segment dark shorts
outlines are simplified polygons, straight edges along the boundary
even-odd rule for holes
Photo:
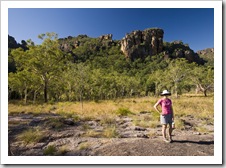
[[[161,124],[171,124],[172,122],[172,114],[167,114],[165,115],[160,115],[160,120]]]

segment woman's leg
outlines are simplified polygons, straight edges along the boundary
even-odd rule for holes
[[[169,123],[169,137],[171,142],[172,140],[172,134],[173,128],[172,127],[172,123]]]
[[[166,139],[166,134],[167,124],[162,124],[162,133],[163,139]]]

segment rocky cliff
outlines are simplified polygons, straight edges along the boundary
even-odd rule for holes
[[[214,48],[208,48],[206,49],[197,51],[197,55],[198,54],[200,58],[204,59],[208,64],[209,65],[214,65]]]
[[[213,56],[214,49],[210,49],[199,51],[196,53],[186,44],[181,41],[163,42],[164,33],[163,29],[157,28],[149,28],[142,31],[140,30],[133,31],[125,35],[125,37],[120,40],[112,40],[113,34],[108,34],[102,35],[96,38],[92,38],[86,35],[79,35],[76,37],[69,36],[65,38],[59,38],[60,48],[64,51],[71,54],[74,62],[78,60],[86,61],[88,59],[93,58],[97,56],[123,55],[129,60],[133,61],[140,58],[140,59],[145,60],[149,56],[159,55],[163,59],[171,59],[184,58],[191,62],[195,62],[199,64],[204,64],[207,62],[213,63]],[[22,40],[22,44],[17,43],[13,37],[9,36],[9,48],[16,48],[21,47],[26,49],[26,42]]]
[[[137,30],[138,31],[134,31],[126,35],[121,41],[121,50],[125,55],[128,58],[132,60],[137,59],[135,58],[140,58],[144,59],[146,56],[151,55],[149,56],[155,55],[163,51],[163,38],[164,32],[162,29],[156,28],[150,28],[152,29],[147,29],[143,31]]]

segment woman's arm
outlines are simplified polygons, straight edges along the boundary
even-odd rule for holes
[[[157,106],[159,105],[159,102],[157,102],[154,106],[155,110],[159,113],[161,114],[162,113],[158,110]]]

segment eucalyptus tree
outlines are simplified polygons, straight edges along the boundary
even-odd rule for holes
[[[150,75],[147,81],[147,85],[152,86],[150,85],[154,84],[154,95],[156,96],[160,94],[158,93],[160,93],[162,89],[167,87],[166,84],[167,86],[167,81],[165,75],[166,77],[166,72],[164,70],[160,69],[159,69],[155,71],[151,74]]]
[[[166,68],[167,75],[166,73],[165,79],[169,82],[167,83],[172,84],[171,86],[176,97],[178,97],[178,91],[182,89],[183,89],[184,85],[183,85],[188,78],[190,74],[192,69],[194,68],[195,64],[191,63],[187,63],[189,62],[185,59],[183,58],[179,59],[176,59],[171,61],[167,69]]]
[[[41,45],[36,45],[30,40],[27,41],[27,44],[28,50],[25,51],[21,50],[12,51],[12,54],[15,60],[17,68],[19,68],[19,70],[27,71],[39,77],[41,82],[40,85],[42,86],[44,94],[44,101],[47,102],[48,100],[48,87],[51,81],[55,78],[59,78],[60,74],[63,70],[64,69],[66,56],[60,48],[58,39],[58,35],[54,33],[45,33],[47,34],[42,34],[38,36],[42,41]]]
[[[207,94],[207,91],[209,91],[213,90],[214,86],[214,68],[211,66],[198,66],[194,68],[192,72],[192,76],[189,78],[192,80],[196,87],[196,91],[198,92],[199,91],[203,92],[203,93],[206,98]]]

